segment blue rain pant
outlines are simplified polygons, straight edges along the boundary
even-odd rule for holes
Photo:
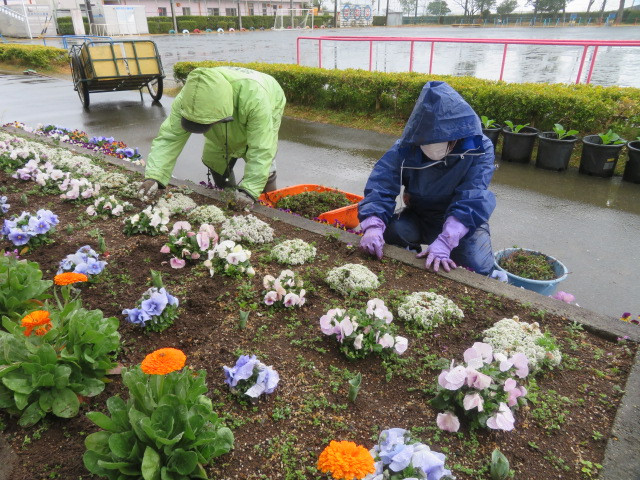
[[[402,212],[394,214],[388,224],[384,234],[384,239],[386,243],[421,252],[421,244],[431,244],[443,230],[444,216],[436,215],[428,217],[421,217],[409,208],[405,208]],[[469,233],[459,240],[459,244],[451,253],[451,258],[457,265],[469,268],[479,274],[488,275],[494,270],[494,260],[488,223],[483,223],[474,231]]]

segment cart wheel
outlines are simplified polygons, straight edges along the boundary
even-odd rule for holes
[[[155,103],[160,100],[163,94],[163,79],[160,77],[152,80],[147,84],[148,89],[151,97]]]
[[[75,56],[71,58],[72,75],[74,82],[75,88],[77,91],[81,101],[84,107],[88,109],[89,103],[89,92],[85,82],[82,81],[83,77],[81,65],[81,60]]]

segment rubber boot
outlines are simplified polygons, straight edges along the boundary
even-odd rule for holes
[[[277,189],[276,182],[277,177],[277,173],[274,171],[269,174],[267,181],[267,182],[263,190],[263,193],[273,191]]]

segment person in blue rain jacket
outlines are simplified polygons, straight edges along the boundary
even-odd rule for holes
[[[360,243],[361,248],[382,259],[384,242],[419,252],[424,244],[429,246],[417,256],[426,258],[425,267],[448,272],[459,265],[469,268],[480,274],[488,275],[493,272],[493,256],[488,221],[496,205],[495,195],[488,189],[495,168],[494,163],[495,157],[492,143],[482,132],[480,119],[466,101],[447,83],[440,81],[430,81],[423,88],[401,137],[375,165],[365,187],[364,198],[359,204],[358,213],[363,233]],[[405,207],[396,214],[396,199],[404,186],[402,199]]]

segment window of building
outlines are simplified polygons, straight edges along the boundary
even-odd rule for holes
[[[219,16],[219,8],[209,8],[207,9],[209,17],[210,16]]]
[[[167,8],[165,7],[158,7],[158,16],[165,17],[167,16]]]
[[[182,15],[185,16],[190,16],[191,14],[191,8],[189,7],[182,7]]]
[[[268,4],[264,3],[262,3],[262,15],[267,15],[267,8]]]
[[[237,16],[237,9],[235,8],[226,8],[225,11],[225,15],[228,16]]]

